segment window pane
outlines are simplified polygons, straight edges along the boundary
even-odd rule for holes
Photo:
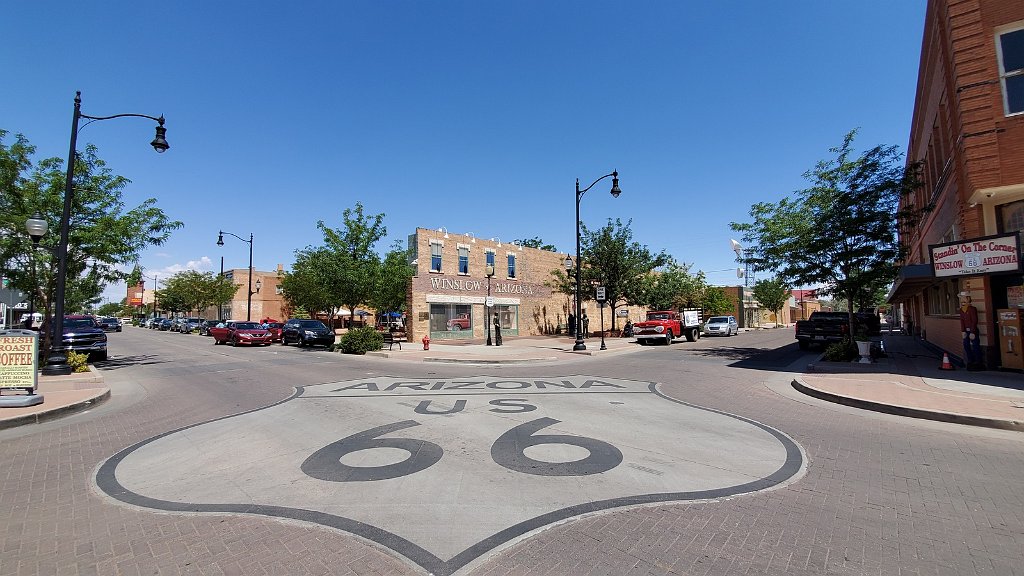
[[[491,251],[487,251],[489,252],[486,252],[486,265],[489,265],[493,267],[495,264],[495,253]]]
[[[515,255],[510,254],[508,257],[508,278],[516,278],[515,259]]]
[[[468,274],[468,248],[459,248],[459,274]]]
[[[1008,113],[1017,113],[1024,112],[1024,74],[1020,74],[1012,77],[1005,78],[1006,93],[1006,97],[1008,109]]]
[[[1002,53],[1003,72],[1008,73],[1015,70],[1024,69],[1024,29],[1020,29],[1000,35],[1000,41]]]
[[[441,255],[442,249],[442,245],[438,244],[431,244],[431,270],[439,272],[441,271],[442,260]]]
[[[472,337],[472,322],[471,305],[453,304],[430,304],[430,332],[437,332],[447,331],[458,332],[465,332],[465,337]]]

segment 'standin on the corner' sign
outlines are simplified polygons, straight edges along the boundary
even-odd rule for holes
[[[1017,272],[1021,271],[1020,256],[1020,238],[1018,233],[976,238],[929,246],[933,271],[936,277],[979,275],[997,272]]]

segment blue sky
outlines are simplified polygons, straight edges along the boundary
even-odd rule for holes
[[[140,264],[162,278],[187,267],[209,270],[246,267],[249,247],[230,237],[222,249],[215,245],[218,229],[254,237],[254,266],[264,271],[291,264],[295,249],[322,242],[315,222],[340,227],[342,210],[361,201],[368,213],[384,213],[388,234],[379,251],[423,226],[507,241],[538,236],[562,251],[574,251],[575,188],[617,169],[623,194],[613,200],[608,179],[594,187],[581,202],[581,220],[595,228],[616,217],[631,221],[635,240],[704,271],[714,284],[737,284],[729,221],[746,221],[753,202],[778,200],[807,185],[801,176],[856,127],[859,150],[878,144],[907,146],[922,37],[925,0],[745,2],[331,1],[292,3],[256,1],[75,3],[63,1],[10,3],[0,23],[5,88],[0,93],[0,128],[27,135],[41,157],[66,157],[74,92],[83,91],[83,113],[96,116],[130,113],[165,115],[170,151],[158,156],[149,146],[153,123],[138,118],[99,122],[82,129],[78,144],[93,143],[114,171],[133,180],[124,195],[129,206],[154,196],[169,216],[186,224],[164,245],[146,250]],[[124,286],[107,289],[110,300],[124,298]]]

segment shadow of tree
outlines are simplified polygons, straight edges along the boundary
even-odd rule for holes
[[[118,356],[108,357],[108,360],[94,362],[93,365],[99,370],[114,370],[126,367],[167,363],[167,360],[159,359],[161,358],[153,353],[148,355]]]

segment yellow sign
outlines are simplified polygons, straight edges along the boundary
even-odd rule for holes
[[[20,330],[0,332],[0,389],[35,389],[37,381],[38,341],[38,335],[33,332]]]

